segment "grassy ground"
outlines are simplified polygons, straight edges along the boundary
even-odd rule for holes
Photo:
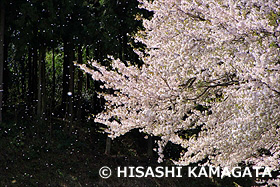
[[[159,166],[155,159],[147,159],[146,151],[147,143],[141,134],[131,133],[118,139],[113,142],[112,147],[111,155],[104,155],[105,147],[106,135],[97,128],[95,124],[88,123],[74,124],[71,128],[59,121],[53,121],[47,124],[41,124],[26,120],[19,121],[0,124],[0,186],[56,186],[60,187],[103,186],[142,186],[161,186],[204,187],[219,186],[223,187],[242,186],[251,186],[251,181],[236,181],[231,179],[217,180],[206,178],[125,178],[119,178],[115,175],[107,179],[102,179],[99,175],[99,169],[103,166],[109,166],[114,171],[119,166]],[[169,148],[171,157],[174,148]]]

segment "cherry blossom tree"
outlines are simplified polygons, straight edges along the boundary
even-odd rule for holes
[[[89,63],[99,71],[88,68],[84,65],[79,66],[92,75],[93,79],[104,81],[104,87],[115,90],[114,94],[101,93],[107,101],[105,111],[96,117],[96,121],[108,125],[108,131],[113,138],[124,134],[132,129],[137,128],[146,133],[161,137],[158,150],[161,160],[164,146],[168,141],[178,144],[187,149],[177,164],[191,164],[208,157],[208,165],[232,166],[243,161],[248,161],[258,164],[263,164],[279,170],[280,160],[280,11],[280,0],[198,0],[194,1],[186,0],[139,0],[142,7],[154,12],[153,19],[144,21],[145,31],[140,31],[135,37],[136,42],[143,42],[147,47],[145,54],[138,52],[144,62],[143,66],[139,68],[130,65],[126,66],[120,60],[112,59],[112,69],[108,70],[95,61]],[[182,137],[180,132],[201,127],[199,134],[187,137]],[[261,150],[266,150],[267,155],[262,155]]]

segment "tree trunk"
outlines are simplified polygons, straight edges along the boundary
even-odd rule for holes
[[[41,50],[39,50],[39,69],[38,90],[37,96],[38,100],[37,105],[37,115],[38,119],[41,119],[42,121],[42,114],[41,116],[42,106],[42,76],[41,78],[42,70],[42,63],[41,59],[42,57]]]
[[[148,135],[148,147],[147,152],[148,158],[152,158],[153,156],[153,137],[150,135]]]
[[[19,62],[20,64],[21,78],[20,82],[21,80],[21,95],[22,101],[25,101],[26,93],[26,83],[25,79],[26,75],[24,74],[26,74],[25,67],[25,56],[22,56]]]
[[[33,92],[33,71],[32,56],[32,51],[30,47],[28,50],[28,93],[27,102],[29,103],[27,103],[30,109],[32,107],[33,95],[32,90]]]
[[[127,57],[128,53],[127,48],[128,46],[127,45],[128,41],[126,33],[123,33],[123,37],[122,48],[123,49],[122,54],[123,56],[122,57],[124,61],[128,60]]]
[[[86,77],[86,89],[87,91],[90,87],[90,76],[87,72]],[[89,47],[87,47],[86,50],[86,59],[87,61],[90,60],[89,51]]]
[[[56,80],[56,76],[54,75],[56,75],[55,60],[55,49],[53,46],[52,51],[53,54],[52,59],[52,97],[53,95],[52,100],[52,109],[54,109],[55,103],[55,90],[56,84],[55,86]]]
[[[73,122],[74,116],[74,96],[75,98],[74,89],[74,81],[75,69],[73,61],[74,59],[74,48],[71,44],[70,51],[70,57],[69,61],[70,59],[69,65],[70,63],[69,70],[69,92],[72,94],[68,95],[69,101],[69,120],[71,127]]]
[[[42,64],[41,68],[43,69],[41,69],[42,75],[41,73],[42,79],[42,113],[41,111],[43,120],[46,120],[46,116],[47,102],[46,85],[46,60],[45,62],[46,56],[46,47],[43,47],[42,50],[42,58],[41,60]]]
[[[32,60],[33,62],[33,73],[31,78],[32,80],[32,89],[31,87],[32,91],[33,105],[33,113],[36,114],[36,109],[38,94],[38,71],[37,73],[38,69],[38,52],[37,47],[34,47],[33,50],[32,54],[33,56]]]
[[[8,60],[8,50],[9,42],[7,38],[8,37],[4,37],[4,62],[3,77],[4,75],[3,80],[3,89],[4,91],[2,96],[2,100],[4,101],[8,101],[9,97],[8,82],[10,79],[9,80],[10,73],[9,75]]]
[[[4,61],[4,29],[5,21],[4,23],[5,12],[4,3],[5,2],[1,1],[0,8],[1,13],[0,14],[0,122],[1,124],[3,120],[2,113],[2,109],[3,91],[3,79]]]
[[[46,48],[43,46],[41,46],[39,52],[39,71],[38,88],[38,98],[37,113],[38,119],[39,117],[42,121],[43,120],[45,119],[46,109],[46,86],[45,69],[45,58]]]
[[[81,113],[82,109],[81,111],[82,103],[82,94],[83,78],[83,74],[82,70],[78,69],[78,83],[77,100],[77,121],[80,121],[81,119]],[[83,62],[82,56],[83,52],[81,46],[79,46],[78,49],[78,64],[82,64]]]
[[[68,96],[67,94],[69,91],[69,59],[69,45],[68,41],[64,40],[64,54],[63,71],[63,81],[62,88],[63,86],[62,97],[62,110],[64,115],[67,115],[66,108],[67,104],[68,105],[67,101]]]
[[[72,126],[72,124],[74,116],[74,107],[73,103],[74,91],[74,66],[73,62],[74,58],[74,50],[73,43],[69,42],[66,39],[64,42],[64,54],[63,73],[63,83],[62,108],[63,106],[62,111],[63,109],[65,113],[64,114],[65,117],[67,122]]]
[[[110,155],[111,150],[111,146],[112,142],[111,138],[107,137],[106,142],[105,154]]]

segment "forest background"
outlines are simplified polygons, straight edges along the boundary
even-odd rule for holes
[[[93,80],[90,75],[75,67],[74,62],[81,64],[93,59],[110,68],[110,62],[108,55],[118,58],[125,63],[131,61],[138,67],[143,63],[133,49],[144,50],[145,46],[141,43],[136,43],[133,38],[137,31],[143,29],[141,17],[150,18],[153,12],[138,8],[138,0],[51,0],[47,1],[31,0],[24,1],[18,0],[1,0],[0,87],[0,135],[1,139],[0,148],[0,186],[10,185],[17,186],[132,186],[234,186],[238,184],[250,186],[252,181],[245,179],[226,179],[222,180],[198,179],[156,179],[152,178],[140,179],[119,179],[113,178],[105,180],[99,177],[98,170],[104,165],[115,167],[121,165],[159,165],[156,161],[158,156],[152,150],[157,145],[153,142],[160,137],[152,137],[138,131],[137,129],[112,141],[104,131],[105,125],[93,122],[94,116],[103,110],[105,100],[96,94],[101,91],[109,92],[113,90],[101,90],[102,82]],[[168,160],[179,158],[182,147],[168,143],[165,149],[165,165],[173,164]]]

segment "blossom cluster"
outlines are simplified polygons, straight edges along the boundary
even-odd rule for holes
[[[84,65],[79,66],[92,75],[93,79],[104,81],[104,88],[111,88],[115,90],[114,94],[101,93],[107,101],[105,111],[96,116],[96,121],[107,125],[111,138],[119,136],[135,128],[152,135],[162,137],[158,149],[162,160],[164,144],[170,141],[188,149],[176,163],[186,165],[208,158],[208,165],[233,166],[243,161],[251,162],[257,165],[263,165],[279,170],[280,160],[280,10],[280,1],[276,0],[183,0],[139,0],[143,8],[153,11],[153,18],[149,20],[144,20],[145,31],[141,31],[135,36],[135,40],[145,43],[147,47],[145,54],[137,51],[145,64],[140,68],[130,65],[126,66],[119,59],[112,59],[112,70],[108,70],[95,61],[90,62],[98,71],[88,68]],[[201,133],[184,139],[179,133],[185,130],[196,128],[202,126]],[[266,150],[267,154],[262,154],[259,150]]]

